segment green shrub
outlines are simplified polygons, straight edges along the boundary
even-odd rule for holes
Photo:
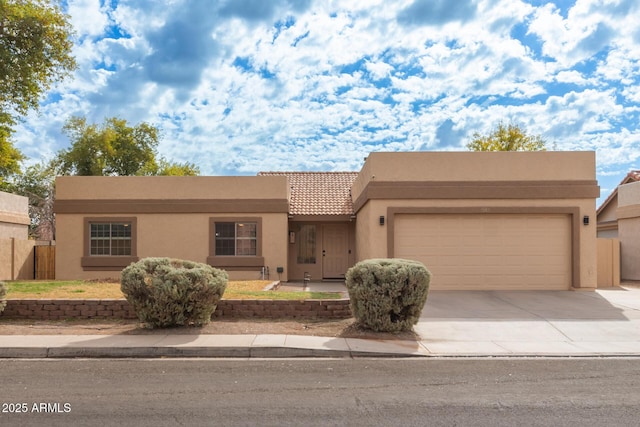
[[[0,313],[2,313],[6,307],[6,303],[7,303],[5,298],[7,293],[7,287],[5,283],[0,281]]]
[[[358,263],[347,271],[346,278],[346,285],[349,293],[351,309],[358,324],[375,331],[384,332],[410,331],[418,321],[422,310],[427,298],[431,274],[421,262],[401,259],[370,259]]]
[[[209,323],[212,315],[227,286],[228,276],[226,272],[201,263],[165,258],[145,258],[126,267],[121,273],[121,289],[127,300],[132,306],[139,319],[151,328],[184,325],[192,325],[199,326]]]

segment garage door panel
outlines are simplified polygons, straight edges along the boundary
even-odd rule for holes
[[[395,218],[394,233],[395,257],[420,260],[433,272],[432,289],[569,289],[571,282],[571,234],[570,219],[569,215],[479,214],[398,214]]]

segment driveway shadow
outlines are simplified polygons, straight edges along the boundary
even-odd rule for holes
[[[165,333],[157,334],[138,335],[122,334],[98,336],[76,336],[64,346],[56,346],[48,349],[48,357],[145,357],[250,357],[251,344],[255,339],[255,335],[210,335],[176,334]]]
[[[640,291],[621,288],[616,290],[588,292],[572,291],[431,291],[421,316],[421,321],[455,319],[459,321],[506,320],[628,320],[630,312],[634,318],[640,311]],[[625,306],[625,299],[630,303]]]

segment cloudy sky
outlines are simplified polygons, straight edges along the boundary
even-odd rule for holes
[[[72,78],[48,94],[39,113],[30,114],[15,134],[16,146],[34,161],[49,158],[70,143],[59,131],[71,115],[82,115],[99,124],[107,117],[119,116],[134,124],[146,120],[162,129],[161,155],[175,161],[196,163],[204,175],[251,175],[263,170],[358,170],[370,151],[463,150],[474,132],[487,133],[501,121],[515,123],[545,139],[550,150],[595,150],[602,201],[631,168],[640,168],[640,25],[639,0],[223,0],[69,0],[63,3],[75,28],[75,55],[80,67]]]

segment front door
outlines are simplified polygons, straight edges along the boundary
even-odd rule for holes
[[[348,224],[332,224],[323,226],[323,245],[322,262],[323,278],[344,278],[348,265]]]

